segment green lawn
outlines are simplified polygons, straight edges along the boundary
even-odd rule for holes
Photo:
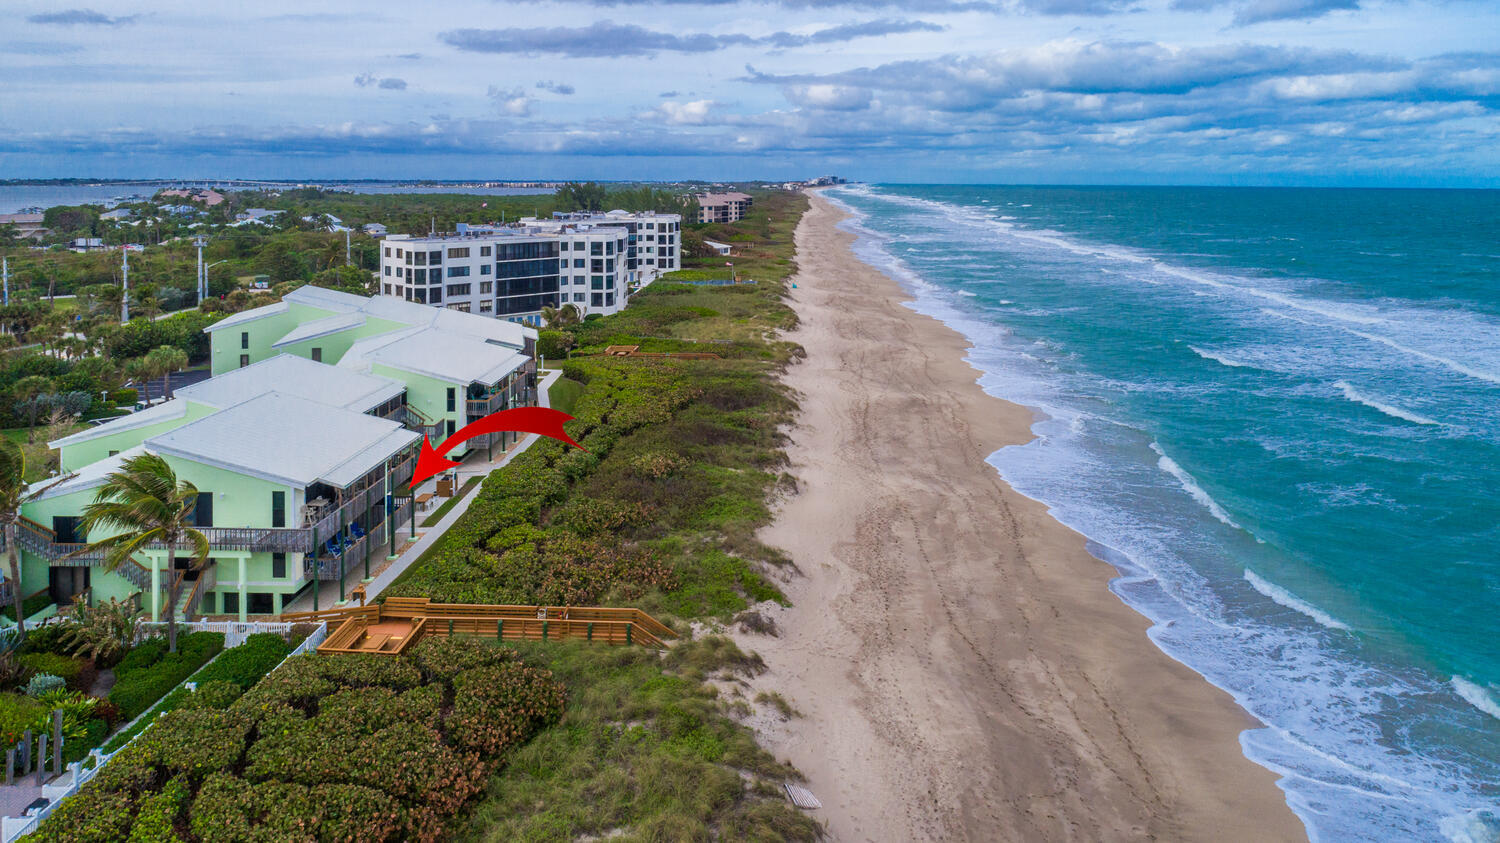
[[[476,476],[467,479],[457,493],[446,501],[430,514],[421,524],[422,528],[432,527],[439,523],[446,514],[476,486],[483,478]]]
[[[554,382],[549,390],[550,407],[571,415],[584,388],[582,383],[563,377]]]

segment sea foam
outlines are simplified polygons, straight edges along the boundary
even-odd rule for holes
[[[1189,345],[1188,348],[1200,357],[1209,360],[1219,363],[1227,367],[1236,368],[1243,368],[1250,367],[1250,364],[1234,360],[1225,356],[1206,351],[1195,346]]]
[[[1345,381],[1340,380],[1333,384],[1342,390],[1344,397],[1352,402],[1372,408],[1388,416],[1421,425],[1439,425],[1438,421],[1398,407],[1385,403],[1361,393]]]
[[[1247,568],[1244,573],[1244,578],[1256,591],[1280,605],[1293,610],[1310,618],[1322,626],[1337,630],[1348,631],[1350,627],[1283,588],[1260,577]]]
[[[1451,684],[1458,695],[1475,708],[1495,718],[1500,720],[1500,703],[1491,692],[1477,684],[1462,677],[1454,676],[1451,680]]]
[[[1158,443],[1152,442],[1149,447],[1159,456],[1158,464],[1161,469],[1176,479],[1185,491],[1195,500],[1209,511],[1216,519],[1229,526],[1239,529],[1244,529],[1229,516],[1227,512],[1199,485],[1194,477],[1168,456],[1164,452]]]

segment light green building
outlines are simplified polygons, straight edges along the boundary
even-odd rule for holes
[[[36,484],[37,497],[24,506],[20,535],[23,594],[47,588],[59,604],[85,593],[92,599],[135,597],[153,618],[162,615],[168,584],[183,579],[178,615],[275,615],[297,595],[325,583],[336,593],[346,574],[368,566],[371,554],[411,517],[409,481],[418,444],[425,434],[436,443],[464,424],[496,410],[535,402],[535,331],[516,324],[379,297],[372,299],[305,287],[273,305],[234,315],[210,327],[214,378],[178,390],[175,399],[48,444],[58,449],[63,476]],[[148,549],[117,571],[106,571],[82,549],[90,538],[78,533],[79,517],[107,476],[132,454],[157,453],[201,492],[194,520],[213,545],[212,563],[201,572],[167,569],[164,547]],[[488,449],[510,442],[511,433],[466,442],[469,448]]]

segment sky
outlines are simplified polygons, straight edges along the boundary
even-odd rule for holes
[[[825,174],[882,182],[1073,183],[1500,187],[1500,0],[549,0],[267,1],[239,4],[138,0],[72,7],[69,0],[11,0],[0,13],[0,178],[48,177],[574,179],[793,179]]]

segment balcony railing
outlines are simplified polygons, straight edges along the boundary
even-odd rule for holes
[[[387,525],[383,507],[378,511],[378,519],[371,523],[362,537],[346,543],[339,542],[340,553],[329,553],[329,541],[325,540],[315,555],[310,553],[304,556],[303,565],[304,574],[311,576],[316,568],[317,579],[325,581],[337,581],[342,579],[351,565],[364,558],[365,554],[384,544]],[[391,520],[399,526],[412,512],[412,497],[395,497]],[[337,542],[338,536],[330,533],[328,539]]]
[[[372,507],[376,507],[380,520],[384,519],[382,502],[386,494],[386,478],[382,473],[365,489],[350,494],[343,503],[324,514],[314,523],[298,528],[233,527],[196,527],[208,540],[213,549],[259,552],[313,553],[316,544],[333,537]],[[18,524],[18,543],[26,549],[58,564],[102,565],[102,552],[89,550],[86,543],[58,542],[54,531],[23,517]],[[390,474],[391,488],[399,492],[412,476],[415,461],[408,458],[392,469]],[[137,563],[119,567],[118,571],[139,588],[149,588],[149,570]],[[160,550],[161,543],[152,543],[149,547]]]

